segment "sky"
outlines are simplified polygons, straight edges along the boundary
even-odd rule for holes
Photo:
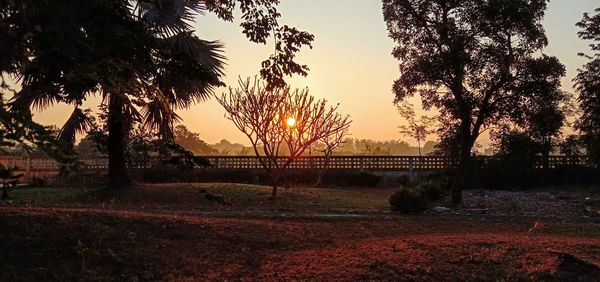
[[[287,80],[293,88],[308,88],[313,96],[326,99],[331,104],[340,103],[339,112],[350,115],[353,122],[350,129],[352,138],[381,140],[400,139],[415,143],[398,133],[398,126],[403,124],[393,103],[394,96],[391,90],[392,82],[399,77],[398,64],[391,54],[394,43],[388,36],[381,10],[381,1],[375,0],[283,0],[278,9],[282,15],[280,23],[290,25],[314,34],[313,49],[304,48],[298,56],[297,62],[309,65],[310,71],[307,77],[294,77]],[[549,40],[549,45],[544,53],[558,57],[567,69],[567,75],[563,80],[563,89],[574,93],[571,82],[577,70],[586,61],[576,53],[588,50],[588,43],[578,39],[577,34],[579,30],[574,24],[581,19],[583,12],[591,12],[600,6],[599,0],[552,0],[543,23]],[[225,83],[229,86],[237,87],[238,77],[252,77],[258,74],[261,62],[274,50],[272,44],[265,45],[250,43],[242,33],[239,21],[223,22],[211,14],[198,16],[194,24],[198,37],[207,40],[218,40],[224,43],[227,60]],[[201,138],[210,143],[215,143],[223,139],[246,144],[247,140],[225,116],[225,112],[216,100],[212,99],[179,112],[184,124],[192,131],[200,133]],[[35,115],[36,120],[45,124],[63,124],[72,110],[67,106],[56,106]],[[96,110],[100,100],[91,100],[83,105]],[[215,94],[220,95],[227,88],[219,88]],[[419,106],[418,97],[410,101]]]

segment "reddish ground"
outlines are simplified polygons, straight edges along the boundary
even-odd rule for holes
[[[569,280],[596,281],[597,268],[585,262],[600,265],[600,225],[591,222],[569,223],[545,221],[529,232],[534,223],[533,219],[499,219],[416,216],[362,219],[221,218],[154,213],[76,209],[19,208],[0,208],[0,223],[3,228],[0,243],[0,281],[40,280],[49,281],[93,280],[134,281],[162,280],[177,281],[234,280],[420,280],[461,281],[501,280]]]

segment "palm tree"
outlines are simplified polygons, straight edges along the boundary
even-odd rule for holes
[[[278,24],[277,0],[252,0],[248,1],[230,0],[211,1],[205,0],[34,0],[0,1],[0,74],[11,73],[21,82],[22,88],[11,101],[11,110],[31,117],[30,108],[44,109],[56,103],[73,104],[74,112],[61,131],[60,140],[73,141],[76,133],[87,130],[89,120],[79,106],[91,95],[101,95],[108,113],[106,123],[108,131],[109,187],[122,187],[130,184],[125,161],[124,142],[133,121],[142,121],[147,128],[158,131],[165,141],[173,140],[172,123],[178,119],[176,111],[208,98],[215,87],[222,86],[223,64],[222,46],[219,42],[202,40],[194,35],[190,22],[196,15],[206,12],[215,13],[221,20],[232,21],[236,7],[241,7],[243,32],[251,42],[264,44],[269,37],[274,37],[274,53],[262,63],[261,75],[273,86],[282,85],[284,76],[296,74],[306,75],[308,67],[295,62],[295,55],[302,46],[311,46],[314,36],[290,26]]]
[[[20,74],[18,78],[22,81],[23,89],[12,100],[13,107],[29,115],[31,108],[44,109],[58,102],[74,104],[74,111],[60,131],[58,139],[73,144],[76,134],[88,130],[92,124],[88,111],[81,110],[80,105],[89,96],[99,92],[108,111],[106,122],[108,130],[109,187],[122,187],[130,184],[125,161],[125,138],[129,131],[132,120],[141,120],[149,129],[156,130],[167,141],[173,141],[172,126],[177,117],[175,110],[186,108],[194,103],[208,98],[215,87],[222,85],[220,78],[223,73],[223,57],[221,53],[222,46],[217,42],[204,41],[194,36],[188,21],[195,15],[206,10],[201,1],[172,0],[168,1],[136,1],[124,2],[115,0],[78,3],[71,13],[56,13],[71,19],[74,29],[69,31],[72,43],[54,41],[56,48],[44,49],[38,47],[36,57],[30,65],[42,67],[43,75],[33,69]],[[72,64],[43,60],[43,58],[56,57],[55,50],[66,53],[64,57],[73,58]],[[39,12],[49,16],[58,8],[53,6],[48,10]],[[42,37],[41,42],[54,40],[55,36]],[[73,51],[71,45],[82,45]]]

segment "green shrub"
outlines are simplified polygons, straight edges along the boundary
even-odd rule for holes
[[[407,188],[405,187],[391,195],[389,199],[390,206],[393,211],[398,211],[404,213],[416,213],[424,211],[427,209],[427,201],[425,193],[422,189],[418,188]]]

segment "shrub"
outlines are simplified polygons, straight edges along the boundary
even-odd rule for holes
[[[389,202],[393,211],[398,211],[404,213],[416,213],[425,211],[427,208],[427,203],[426,196],[423,190],[419,188],[407,188],[405,187],[391,195],[389,199]]]
[[[381,181],[382,177],[374,174],[363,172],[358,173],[344,172],[326,172],[322,179],[322,183],[328,186],[356,187],[373,187],[377,186]]]
[[[445,192],[440,183],[434,182],[426,182],[421,185],[421,188],[425,194],[427,201],[439,201],[443,199],[445,195]]]
[[[32,176],[30,182],[32,187],[44,187],[46,183],[46,182],[43,178],[35,176]]]

